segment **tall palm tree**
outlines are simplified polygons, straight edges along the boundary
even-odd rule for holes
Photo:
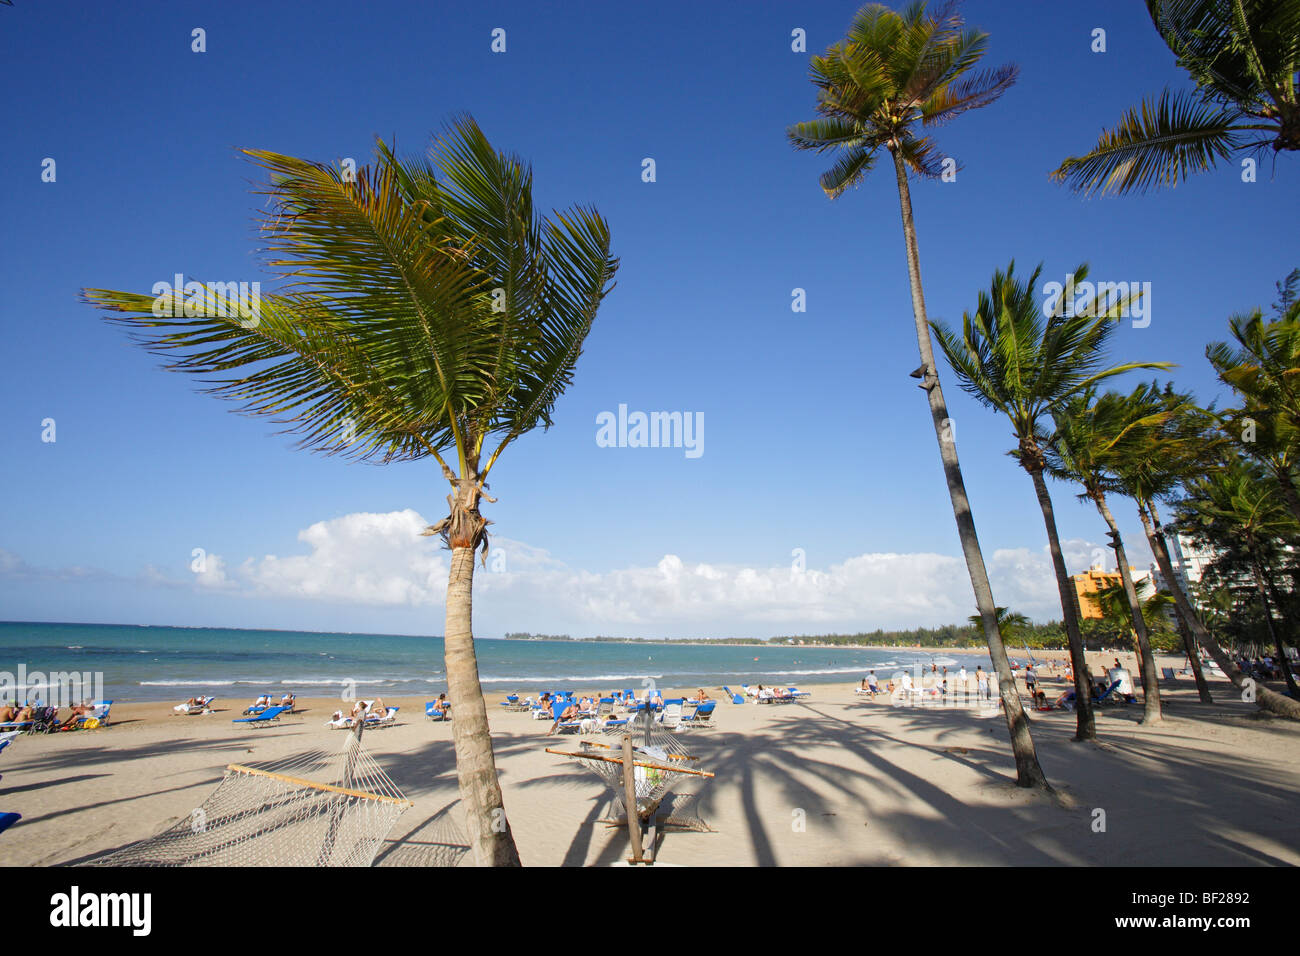
[[[1105,347],[1119,317],[1132,303],[1132,296],[1117,301],[1069,303],[1061,295],[1047,317],[1036,293],[1041,266],[1023,283],[1015,278],[1013,261],[1005,273],[996,270],[989,291],[980,293],[975,313],[965,312],[960,335],[941,322],[932,322],[937,340],[963,389],[983,404],[1007,416],[1018,444],[1012,454],[1031,478],[1046,527],[1070,650],[1076,687],[1076,740],[1096,738],[1089,680],[1075,597],[1062,553],[1051,498],[1044,477],[1047,465],[1040,429],[1046,417],[1099,382],[1135,369],[1168,367],[1169,363],[1126,363],[1105,368]],[[1087,278],[1087,266],[1082,264],[1074,273],[1079,283]]]
[[[1300,701],[1300,690],[1290,669],[1281,637],[1274,620],[1274,611],[1286,607],[1266,569],[1270,555],[1279,542],[1293,542],[1300,532],[1294,517],[1281,504],[1268,486],[1261,468],[1231,455],[1221,466],[1185,483],[1185,496],[1177,503],[1178,525],[1196,537],[1243,552],[1250,568],[1263,617],[1292,697]]]
[[[948,8],[931,15],[923,2],[912,2],[899,14],[880,4],[869,4],[856,13],[845,39],[811,60],[810,77],[817,90],[816,119],[795,124],[787,132],[795,148],[837,154],[836,162],[819,179],[824,192],[834,200],[866,178],[883,148],[892,157],[899,197],[910,287],[921,365],[913,374],[925,389],[961,544],[992,663],[997,673],[1020,786],[1050,789],[1039,763],[996,620],[995,605],[932,352],[907,172],[930,179],[941,175],[942,163],[933,141],[921,132],[997,100],[1014,82],[1019,68],[1011,64],[970,74],[985,52],[988,35],[965,27],[960,17]]]
[[[1238,347],[1222,342],[1210,343],[1205,352],[1221,381],[1233,388],[1243,400],[1242,408],[1224,412],[1224,432],[1239,451],[1253,457],[1269,471],[1288,510],[1300,521],[1300,497],[1294,472],[1300,464],[1300,300],[1293,295],[1295,286],[1300,280],[1300,268],[1277,286],[1283,292],[1274,321],[1266,321],[1260,309],[1230,318],[1229,326]]]
[[[1300,66],[1300,5],[1294,0],[1146,0],[1148,11],[1163,40],[1195,83],[1195,89],[1181,92],[1164,91],[1158,98],[1146,97],[1138,107],[1128,110],[1115,128],[1103,132],[1096,146],[1085,155],[1066,158],[1052,175],[1077,192],[1122,194],[1175,184],[1192,174],[1206,172],[1237,154],[1300,150],[1300,106],[1295,79]]]
[[[1209,413],[1197,408],[1188,396],[1168,389],[1152,398],[1152,408],[1165,407],[1170,413],[1163,423],[1143,430],[1145,434],[1133,436],[1143,454],[1117,453],[1107,466],[1124,489],[1124,493],[1135,501],[1150,547],[1184,624],[1194,639],[1188,651],[1194,667],[1199,663],[1197,644],[1202,645],[1233,684],[1246,693],[1246,677],[1226,653],[1196,611],[1173,569],[1163,527],[1157,509],[1157,500],[1171,497],[1178,487],[1209,471],[1222,449],[1222,441]],[[1261,686],[1250,688],[1258,707],[1281,716],[1300,719],[1300,703]]]
[[[495,151],[472,118],[462,117],[435,141],[428,160],[400,160],[380,141],[374,165],[357,171],[354,182],[337,168],[258,149],[244,152],[270,175],[270,206],[262,224],[270,268],[287,282],[275,295],[262,296],[257,316],[186,299],[183,289],[159,297],[89,288],[84,298],[130,328],[136,341],[166,359],[165,368],[202,377],[209,393],[241,403],[243,411],[272,417],[314,450],[385,462],[433,457],[449,485],[448,515],[430,528],[451,550],[444,637],[460,795],[477,864],[517,865],[519,861],[498,783],[472,633],[472,588],[475,550],[489,547],[481,508],[490,471],[505,448],[536,425],[549,425],[556,400],[571,380],[581,348],[616,269],[605,221],[592,209],[576,207],[543,219],[532,208],[532,170],[519,158]],[[485,439],[496,445],[485,461]]]
[[[1142,427],[1163,419],[1164,411],[1149,412],[1123,395],[1111,391],[1095,398],[1095,389],[1089,388],[1060,404],[1052,414],[1054,427],[1042,443],[1048,473],[1057,478],[1078,483],[1085,491],[1080,497],[1091,501],[1107,525],[1121,579],[1120,588],[1137,642],[1144,699],[1143,724],[1157,724],[1163,719],[1154,657],[1139,595],[1134,583],[1121,533],[1109,506],[1107,494],[1121,491],[1117,483],[1107,472],[1104,463],[1117,447],[1125,447],[1129,436]]]

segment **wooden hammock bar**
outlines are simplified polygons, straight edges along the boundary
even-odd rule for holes
[[[671,766],[655,762],[634,760],[634,766],[668,772],[701,776],[711,778],[715,776],[713,773],[679,766]],[[599,754],[564,751],[551,748],[546,748],[547,753],[582,759],[588,759],[620,764],[624,762],[621,757],[607,756]]]
[[[229,764],[226,769],[232,772],[267,777],[297,786],[317,790],[336,793],[352,797],[408,807],[415,806],[411,801],[312,781],[236,764]]]

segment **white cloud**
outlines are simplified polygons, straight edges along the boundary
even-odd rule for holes
[[[299,533],[298,539],[311,548],[308,554],[281,557],[271,554],[258,559],[249,558],[227,573],[221,556],[209,555],[207,561],[221,582],[232,580],[245,591],[264,596],[300,598],[363,605],[420,605],[441,604],[445,596],[448,567],[438,539],[420,536],[429,522],[412,509],[384,514],[356,513],[316,523]]]
[[[667,554],[652,563],[600,572],[573,568],[543,549],[496,536],[484,567],[476,568],[475,628],[484,635],[520,630],[588,636],[764,636],[858,631],[962,623],[975,609],[966,563],[956,554],[875,552],[857,555],[827,567],[756,566],[693,562],[688,556]],[[438,538],[420,536],[429,520],[410,509],[383,514],[356,513],[315,523],[298,534],[305,553],[247,558],[237,564],[221,555],[207,554],[205,570],[181,582],[148,567],[141,579],[147,583],[259,598],[416,610],[444,604],[449,556]],[[1019,548],[985,551],[996,602],[1040,620],[1060,619],[1060,603],[1047,549]],[[1113,566],[1110,549],[1082,538],[1062,542],[1069,573],[1083,570],[1100,557]],[[12,553],[0,551],[0,577],[31,577],[34,572]],[[1131,562],[1145,569],[1151,556],[1140,536],[1129,543]],[[84,568],[37,573],[45,576],[85,575]]]

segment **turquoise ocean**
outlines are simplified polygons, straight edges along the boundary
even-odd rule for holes
[[[446,690],[442,638],[429,637],[184,627],[0,622],[0,668],[12,687],[21,667],[35,677],[53,672],[102,673],[103,697],[124,701],[182,700],[202,693],[236,701],[266,693],[294,692],[300,696],[337,696],[350,683],[357,694],[391,697],[433,695]],[[857,683],[871,668],[881,674],[914,667],[990,666],[986,655],[942,650],[935,653],[918,649],[876,650],[836,647],[624,643],[479,639],[476,644],[481,680],[486,691],[557,689],[596,690],[639,686],[647,679],[668,688],[733,686],[741,684]],[[31,680],[25,696],[42,690]]]

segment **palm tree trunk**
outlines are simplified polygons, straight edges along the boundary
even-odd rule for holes
[[[1273,618],[1272,606],[1283,607],[1278,594],[1266,577],[1261,560],[1257,552],[1251,555],[1256,586],[1264,609],[1266,623],[1278,655],[1278,663],[1287,684],[1290,695],[1296,699],[1300,699],[1300,690],[1297,686],[1285,654],[1285,649]],[[1270,605],[1270,593],[1273,597]]]
[[[1197,642],[1203,646],[1236,687],[1246,692],[1246,678],[1202,622],[1183,591],[1178,579],[1174,577],[1172,565],[1162,539],[1163,535],[1150,511],[1151,502],[1139,501],[1139,511],[1149,543],[1162,574],[1168,583],[1176,604],[1190,627]],[[1290,699],[1252,682],[1255,703],[1262,709],[1278,715],[1300,720],[1300,701]]]
[[[1174,614],[1198,691],[1201,703],[1212,704],[1213,700],[1201,663],[1199,647],[1193,635],[1191,627],[1178,602],[1174,603]],[[1159,548],[1167,564],[1172,568],[1172,562],[1165,537],[1162,532],[1158,537]],[[1155,519],[1155,524],[1159,526],[1159,520],[1152,503],[1151,513]],[[1139,504],[1139,513],[1142,517],[1146,528],[1146,513]]]
[[[1096,734],[1091,695],[1091,678],[1086,661],[1076,608],[1074,591],[1069,580],[1061,549],[1052,503],[1041,469],[1026,467],[1033,482],[1046,527],[1070,651],[1075,683],[1076,707],[1076,734],[1074,739],[1078,741],[1096,739]]]
[[[948,415],[935,364],[919,269],[919,256],[905,165],[895,148],[890,150],[896,170],[913,308],[923,375],[922,386],[926,390],[947,484],[962,547],[991,660],[996,673],[1017,771],[1017,786],[1051,790],[1038,760],[1027,717],[1021,704],[1008,658],[997,623],[995,603],[965,488]]]
[[[1183,641],[1189,664],[1192,671],[1197,688],[1200,701],[1207,704],[1213,704],[1213,699],[1199,659],[1197,648],[1190,628],[1182,612],[1175,603],[1173,610],[1175,619],[1180,636]]]
[[[474,569],[474,546],[453,546],[446,601],[445,654],[449,699],[452,705],[452,727],[460,796],[465,815],[469,843],[478,866],[519,866],[520,862],[503,806],[503,801],[496,771],[485,702],[479,678],[472,628],[472,588]]]
[[[1105,495],[1101,492],[1094,501],[1111,531],[1118,566],[1128,602],[1139,649],[1139,658],[1141,662],[1141,680],[1144,692],[1144,715],[1141,723],[1147,725],[1159,724],[1162,719],[1162,710],[1155,662],[1141,606],[1132,577],[1120,532],[1106,501]]]

